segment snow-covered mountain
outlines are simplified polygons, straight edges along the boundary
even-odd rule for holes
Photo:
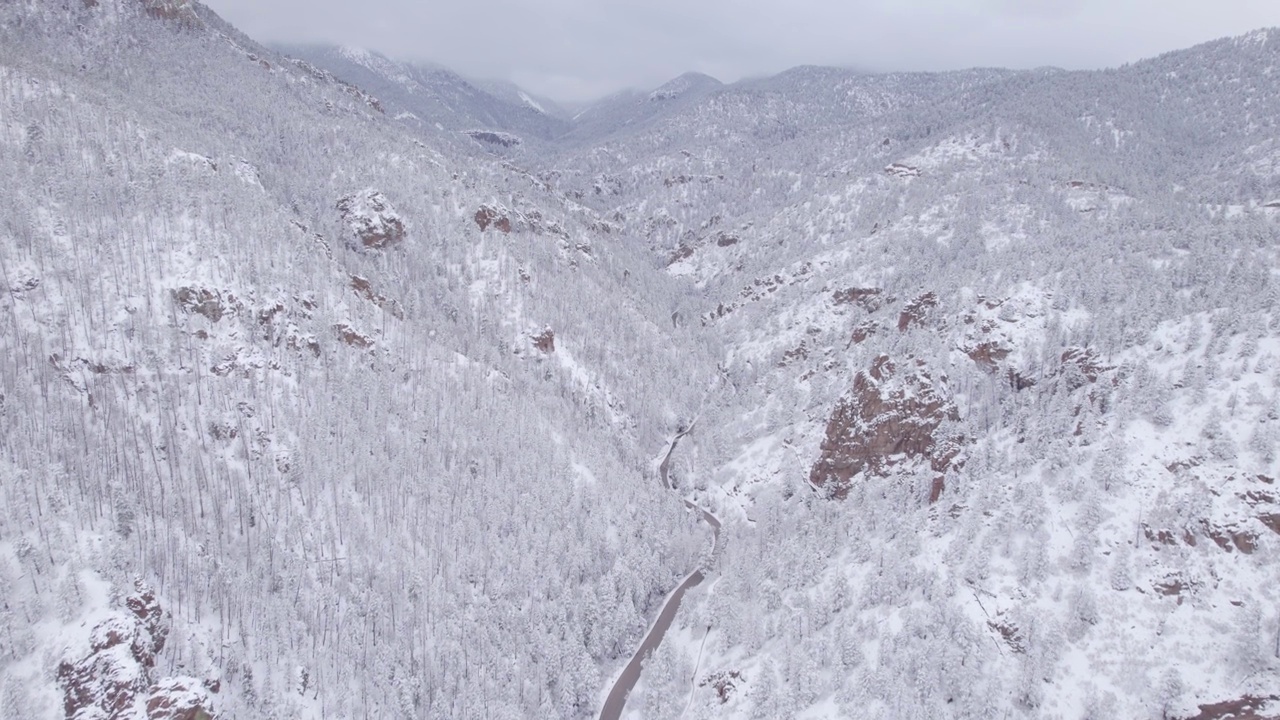
[[[724,380],[672,464],[684,487],[725,521],[730,537],[701,605],[684,610],[684,632],[660,650],[628,709],[633,717],[676,717],[684,707],[711,717],[1225,717],[1246,711],[1272,717],[1280,690],[1280,608],[1276,605],[1277,469],[1272,439],[1277,418],[1276,219],[1280,180],[1266,159],[1274,137],[1280,33],[1264,31],[1105,72],[997,71],[881,77],[805,67],[769,80],[731,86],[636,132],[556,158],[559,187],[647,239],[674,275],[688,278],[705,293],[704,327],[725,347]]]
[[[389,114],[414,129],[429,136],[445,131],[469,136],[483,148],[500,152],[527,141],[537,143],[562,135],[568,127],[564,112],[549,100],[537,98],[509,83],[472,82],[443,67],[397,62],[375,52],[353,47],[304,46],[284,46],[276,49],[283,53],[321,68],[372,93],[383,103]]]
[[[1280,31],[1259,31],[1103,72],[981,70],[885,76],[811,66],[729,85],[695,74],[602,101],[571,118],[534,96],[349,49],[269,50],[188,0],[0,3],[0,264],[0,574],[0,718],[593,717],[674,588],[697,575],[622,712],[633,718],[1266,717],[1280,716],[1280,459],[1280,311],[1276,306]],[[719,518],[717,553],[702,518],[683,499]],[[662,469],[677,491],[664,489],[653,460],[680,438]]]
[[[691,72],[680,76],[649,92],[628,90],[616,93],[591,104],[574,115],[572,127],[561,140],[562,147],[576,145],[586,148],[594,147],[604,139],[619,134],[630,134],[655,122],[672,116],[697,103],[724,86],[717,80],[704,74]]]
[[[570,119],[574,113],[557,102],[549,98],[529,92],[512,82],[493,80],[478,80],[471,81],[477,86],[488,93],[513,105],[521,107],[527,107],[546,115],[564,120]]]
[[[0,717],[350,717],[576,717],[592,712],[605,674],[623,662],[668,588],[698,558],[706,538],[676,496],[645,480],[647,461],[679,419],[694,413],[709,378],[696,370],[713,362],[696,337],[671,323],[688,293],[655,271],[641,249],[599,230],[605,221],[517,170],[433,149],[386,114],[368,93],[253,44],[197,4],[101,0],[92,4],[0,4],[0,163],[7,179],[0,230],[1,314],[0,445]]]

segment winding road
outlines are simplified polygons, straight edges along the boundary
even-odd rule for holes
[[[606,699],[599,715],[599,720],[616,720],[620,718],[629,694],[640,678],[643,662],[660,644],[673,621],[683,598],[687,591],[701,584],[705,578],[704,570],[700,567],[689,574],[669,596],[652,625],[628,663],[616,680]],[[671,456],[680,439],[692,430],[693,424],[682,430],[673,438],[659,468],[661,481],[666,489],[672,489],[668,473]],[[719,551],[721,522],[708,511],[685,499],[685,506],[697,511],[703,520],[713,529],[713,554]]]

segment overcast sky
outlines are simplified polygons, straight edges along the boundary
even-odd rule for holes
[[[727,82],[803,64],[835,65],[873,70],[939,70],[978,66],[1025,68],[1050,65],[1073,69],[1107,67],[1262,27],[1280,26],[1280,0],[203,0],[250,36],[265,42],[319,42],[358,45],[400,59],[433,61],[472,77],[511,80],[532,91],[562,101],[586,101],[626,87],[650,88],[686,71],[701,71]]]

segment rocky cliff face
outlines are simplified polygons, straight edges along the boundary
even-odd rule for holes
[[[820,456],[811,469],[809,479],[816,486],[826,488],[836,498],[844,498],[859,476],[865,473],[883,477],[895,472],[908,474],[916,462],[924,462],[933,473],[929,502],[937,501],[942,491],[945,475],[956,463],[964,437],[957,435],[947,436],[941,429],[945,421],[957,422],[960,418],[957,408],[946,396],[946,391],[919,360],[907,358],[902,369],[885,354],[874,360],[870,369],[856,373],[850,392],[838,402],[827,423]]]
[[[63,708],[68,719],[132,720],[142,717],[152,720],[216,720],[214,695],[221,685],[217,680],[202,681],[186,676],[156,677],[157,655],[163,650],[170,631],[170,618],[157,601],[153,590],[139,580],[120,605],[111,609],[105,618],[97,621],[90,632],[87,653],[81,648],[74,648],[58,665],[57,678],[63,694]]]

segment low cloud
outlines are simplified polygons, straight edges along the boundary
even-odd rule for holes
[[[533,91],[561,100],[584,101],[627,87],[651,87],[686,71],[700,71],[730,82],[745,76],[773,73],[798,64],[828,64],[878,70],[941,70],[980,66],[1025,68],[1051,65],[1073,69],[1113,66],[1219,37],[1280,24],[1280,4],[1270,0],[955,0],[789,0],[648,0],[644,2],[593,0],[433,0],[425,4],[419,0],[275,0],[205,0],[214,9],[255,38],[268,42],[320,42],[358,45],[401,59],[434,61],[471,76],[513,80]]]

